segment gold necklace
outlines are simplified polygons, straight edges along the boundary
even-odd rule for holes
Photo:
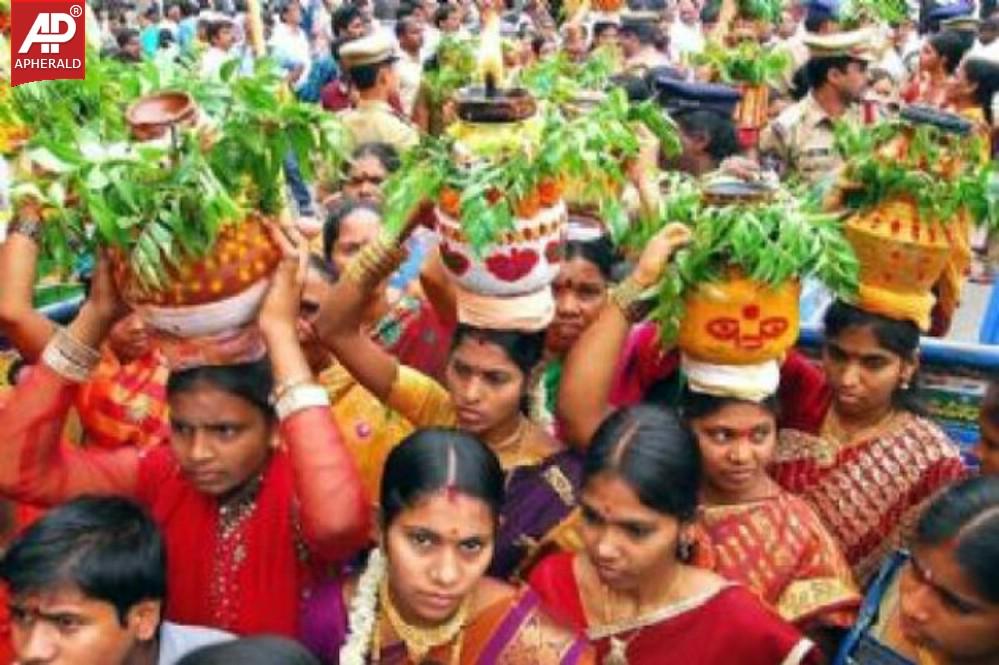
[[[515,430],[509,437],[495,444],[489,446],[492,451],[499,457],[504,468],[508,468],[516,463],[519,459],[523,442],[528,430],[529,421],[521,415]]]
[[[852,432],[848,432],[834,406],[829,411],[822,428],[822,435],[831,439],[842,446],[848,446],[860,439],[868,439],[884,431],[894,420],[897,414],[896,409],[891,409],[880,419],[874,424],[860,428]]]
[[[604,665],[629,665],[627,651],[631,644],[643,631],[646,626],[638,626],[631,635],[624,637],[612,634],[609,638],[609,652],[603,661]],[[610,607],[611,590],[603,582],[598,582],[603,592],[603,617],[605,626],[620,622],[620,620],[613,619]],[[670,599],[681,577],[682,570],[678,567],[676,572],[670,581],[663,596],[664,600],[655,607],[661,608],[670,604]],[[636,616],[641,616],[641,604],[639,601],[636,612]]]
[[[452,649],[451,662],[455,665],[460,661],[462,631],[465,627],[471,596],[466,597],[455,613],[447,622],[433,628],[422,628],[410,625],[401,615],[391,600],[387,575],[380,586],[379,602],[391,627],[403,643],[412,662],[418,664],[422,663],[427,655],[435,648],[457,641]]]

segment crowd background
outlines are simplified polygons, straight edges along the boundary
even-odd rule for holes
[[[207,365],[195,349],[167,345],[126,303],[106,254],[81,269],[86,293],[63,326],[36,308],[42,213],[5,195],[10,223],[0,253],[0,331],[15,351],[0,398],[0,483],[5,604],[0,661],[28,664],[386,663],[913,663],[921,665],[999,663],[999,382],[981,394],[978,444],[963,452],[919,402],[921,333],[944,338],[960,305],[964,279],[992,281],[999,244],[987,233],[952,240],[953,258],[924,309],[893,301],[878,309],[829,296],[817,358],[790,347],[761,363],[716,364],[664,345],[638,303],[692,238],[685,226],[667,224],[634,252],[622,253],[593,209],[571,212],[547,316],[498,302],[469,322],[470,300],[444,277],[449,250],[413,216],[399,238],[384,234],[385,186],[427,135],[439,135],[457,118],[454,102],[436,95],[454,43],[485,32],[496,7],[488,3],[293,1],[259,8],[266,51],[280,66],[289,94],[336,117],[350,139],[351,154],[342,169],[308,168],[292,150],[282,160],[291,223],[262,230],[279,255],[255,324],[266,353]],[[637,129],[641,155],[627,166],[621,203],[633,220],[659,206],[674,172],[800,186],[837,184],[836,122],[861,125],[915,103],[963,117],[983,140],[982,163],[990,162],[999,106],[999,13],[992,2],[896,3],[896,18],[855,30],[844,24],[850,3],[790,2],[752,33],[763,54],[787,60],[781,78],[769,82],[761,122],[749,126],[734,115],[741,93],[712,79],[704,59],[731,28],[733,2],[639,0],[625,7],[529,1],[499,8],[503,63],[510,75],[556,57],[581,65],[611,53],[614,79],[632,101],[651,100],[675,121],[681,150],[673,156]],[[254,68],[256,2],[93,3],[90,9],[103,56],[137,68],[150,61],[223,85]],[[761,308],[730,304],[727,340],[749,339]],[[982,342],[999,342],[999,295],[983,316]],[[516,330],[480,321],[521,321]]]

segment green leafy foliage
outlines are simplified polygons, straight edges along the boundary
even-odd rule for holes
[[[738,3],[739,14],[745,18],[773,23],[778,22],[780,19],[784,4],[783,0],[739,0]]]
[[[564,51],[538,61],[521,71],[518,77],[518,84],[527,89],[538,99],[561,105],[572,102],[581,91],[598,91],[606,89],[616,68],[616,54],[609,49],[603,48],[597,50],[581,63],[574,63]]]
[[[846,161],[843,177],[844,204],[851,210],[868,210],[890,197],[905,196],[913,198],[917,203],[922,221],[929,223],[949,223],[962,208],[967,209],[975,223],[993,229],[999,228],[999,187],[994,170],[983,162],[984,143],[977,135],[960,136],[926,124],[913,125],[900,120],[888,120],[869,127],[843,122],[836,125],[836,147]],[[891,145],[905,145],[901,157]]]
[[[632,105],[623,90],[615,89],[592,111],[568,120],[552,107],[547,109],[540,141],[537,145],[511,143],[507,148],[486,158],[478,154],[464,164],[455,159],[455,140],[449,137],[428,137],[404,159],[403,165],[386,183],[384,222],[390,232],[400,233],[423,200],[436,200],[445,187],[460,193],[461,225],[473,249],[480,253],[504,233],[513,229],[515,214],[512,204],[534,191],[544,180],[569,178],[587,184],[589,194],[600,201],[600,213],[610,226],[620,231],[627,226],[627,214],[619,200],[619,191],[626,181],[624,162],[638,155],[640,144],[634,128],[635,123],[641,123],[656,135],[667,155],[681,151],[677,129],[654,104]]]
[[[477,39],[450,35],[444,35],[439,45],[436,58],[436,67],[426,67],[421,82],[426,88],[430,105],[435,107],[443,104],[461,87],[469,85],[474,81],[477,69]]]
[[[844,29],[856,29],[866,25],[881,23],[896,24],[908,20],[909,14],[909,8],[906,0],[842,0],[838,12],[839,21]]]
[[[712,67],[718,80],[731,84],[768,85],[772,86],[781,83],[792,65],[790,54],[786,50],[762,47],[757,41],[744,41],[733,47],[724,46],[716,42],[709,43],[702,54],[696,57],[696,64]]]
[[[701,283],[722,280],[730,267],[737,267],[747,276],[762,283],[778,286],[792,279],[815,276],[837,295],[849,298],[857,289],[858,265],[851,247],[843,234],[838,216],[807,211],[786,193],[766,202],[713,205],[704,202],[696,184],[677,175],[669,184],[671,190],[666,197],[664,213],[657,222],[648,222],[625,241],[632,249],[640,249],[648,239],[668,222],[679,221],[692,227],[693,241],[679,252],[666,271],[657,291],[656,303],[650,317],[660,325],[664,342],[675,340],[684,312],[684,297]]]
[[[347,154],[347,135],[334,117],[315,106],[295,102],[285,90],[278,65],[268,60],[259,61],[252,75],[239,76],[234,65],[225,69],[222,82],[201,80],[190,66],[171,64],[124,65],[91,53],[84,81],[50,81],[18,86],[2,112],[24,118],[33,132],[24,154],[29,167],[16,173],[12,193],[15,200],[31,197],[43,205],[42,259],[60,269],[71,269],[75,256],[101,245],[123,249],[140,284],[148,289],[163,289],[170,265],[209,253],[223,225],[241,222],[251,210],[274,216],[283,208],[283,158],[290,151],[297,156],[304,174],[309,177],[316,154],[337,163]],[[163,89],[189,92],[206,120],[203,127],[177,129],[164,143],[133,143],[124,121],[124,110],[137,98]]]

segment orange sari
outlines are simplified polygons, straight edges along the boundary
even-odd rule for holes
[[[702,506],[697,523],[710,541],[697,549],[694,564],[714,571],[727,579],[744,584],[784,619],[804,630],[814,625],[848,627],[853,624],[861,599],[848,564],[838,546],[814,512],[805,502],[785,491],[779,490],[773,497],[745,504]]]

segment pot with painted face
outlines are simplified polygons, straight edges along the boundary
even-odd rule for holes
[[[737,268],[730,268],[722,281],[701,284],[685,297],[685,314],[680,326],[677,344],[687,355],[699,361],[724,365],[753,365],[782,357],[796,342],[799,334],[799,308],[800,286],[797,281],[789,281],[774,288],[748,278]]]

